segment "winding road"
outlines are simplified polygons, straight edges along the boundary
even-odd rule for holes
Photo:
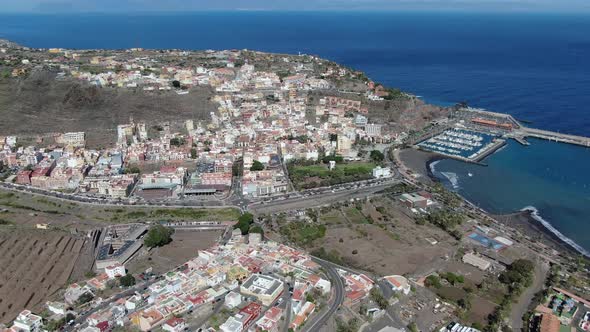
[[[326,272],[332,283],[333,296],[328,307],[322,310],[303,326],[302,331],[311,332],[319,331],[327,322],[338,309],[344,300],[345,288],[344,283],[337,271],[338,266],[332,263],[313,256],[312,260],[322,266]]]

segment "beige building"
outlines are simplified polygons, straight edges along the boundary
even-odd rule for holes
[[[240,287],[240,292],[245,295],[256,297],[263,305],[268,306],[281,294],[284,288],[283,283],[280,279],[268,275],[254,274],[243,283]]]
[[[463,256],[462,261],[467,264],[469,264],[478,268],[485,271],[486,270],[491,266],[491,262],[483,258],[471,253],[468,253]]]

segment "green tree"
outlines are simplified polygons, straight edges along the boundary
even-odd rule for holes
[[[126,287],[130,287],[136,284],[136,281],[132,274],[128,274],[122,277],[121,277],[119,281],[122,286]]]
[[[90,302],[93,298],[93,297],[92,293],[88,292],[87,292],[83,294],[78,298],[77,303],[80,305]]]
[[[381,151],[377,150],[372,150],[370,153],[370,157],[373,161],[378,162],[382,162],[384,159],[384,155]]]
[[[58,320],[52,320],[48,322],[45,324],[45,328],[49,331],[57,331],[61,329],[66,323],[66,319],[64,318],[62,318]]]
[[[185,144],[186,143],[184,139],[184,138],[179,137],[175,137],[171,139],[170,140],[170,145],[175,146],[181,146]]]
[[[256,226],[251,226],[249,229],[249,233],[258,233],[263,235],[264,233],[264,232],[261,226],[255,225]]]
[[[234,229],[235,229],[239,228],[241,231],[243,235],[245,235],[249,233],[251,224],[254,222],[254,218],[252,214],[250,213],[245,213],[238,218],[238,222],[234,225]]]
[[[197,154],[197,150],[194,148],[193,147],[190,151],[190,158],[192,159],[196,159],[198,155]]]
[[[179,81],[178,80],[174,80],[172,81],[172,85],[174,88],[178,88],[177,89],[181,87],[181,85]]]
[[[442,287],[439,277],[438,277],[435,275],[429,275],[425,280],[425,285],[428,287],[433,287],[438,288]]]
[[[250,167],[250,171],[259,171],[264,170],[264,166],[260,161],[256,160],[254,160],[252,166]]]
[[[172,228],[165,227],[162,225],[158,224],[151,227],[148,232],[144,239],[144,244],[148,247],[152,248],[162,246],[171,242],[172,240],[171,235],[174,233]]]
[[[379,287],[375,286],[371,289],[370,294],[371,299],[380,307],[378,308],[382,309],[382,310],[387,308],[389,304],[387,300],[383,295]]]
[[[76,316],[75,315],[71,313],[67,313],[65,319],[65,320],[68,324],[71,320],[72,321],[76,319]]]
[[[500,276],[499,280],[506,284],[516,284],[516,286],[529,286],[532,282],[533,277],[534,265],[530,260],[524,259],[518,259],[508,266],[508,267]]]
[[[124,169],[124,173],[127,174],[137,174],[141,173],[141,171],[138,167],[134,165],[130,165],[130,166]]]

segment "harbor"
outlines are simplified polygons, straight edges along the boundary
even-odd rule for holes
[[[459,127],[447,129],[417,144],[417,148],[427,151],[443,155],[447,157],[467,162],[475,163],[485,166],[480,161],[501,147],[505,144],[505,140],[496,135],[464,129]]]
[[[529,146],[530,142],[526,138],[535,138],[586,147],[590,147],[590,138],[586,137],[566,134],[526,127],[521,124],[510,115],[471,108],[463,108],[454,112],[451,117],[452,122],[444,127],[435,128],[421,137],[414,145],[418,149],[438,154],[445,157],[485,166],[482,161],[506,144],[507,140],[512,139],[524,146]]]

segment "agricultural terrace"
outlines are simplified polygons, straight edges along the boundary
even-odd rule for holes
[[[0,317],[0,323],[7,323],[14,319],[20,311],[26,308],[40,310],[47,299],[67,283],[72,275],[85,272],[92,260],[87,257],[88,252],[83,249],[85,238],[81,236],[73,236],[67,233],[59,231],[22,231],[12,229],[0,229],[0,250],[2,254],[0,258]]]

